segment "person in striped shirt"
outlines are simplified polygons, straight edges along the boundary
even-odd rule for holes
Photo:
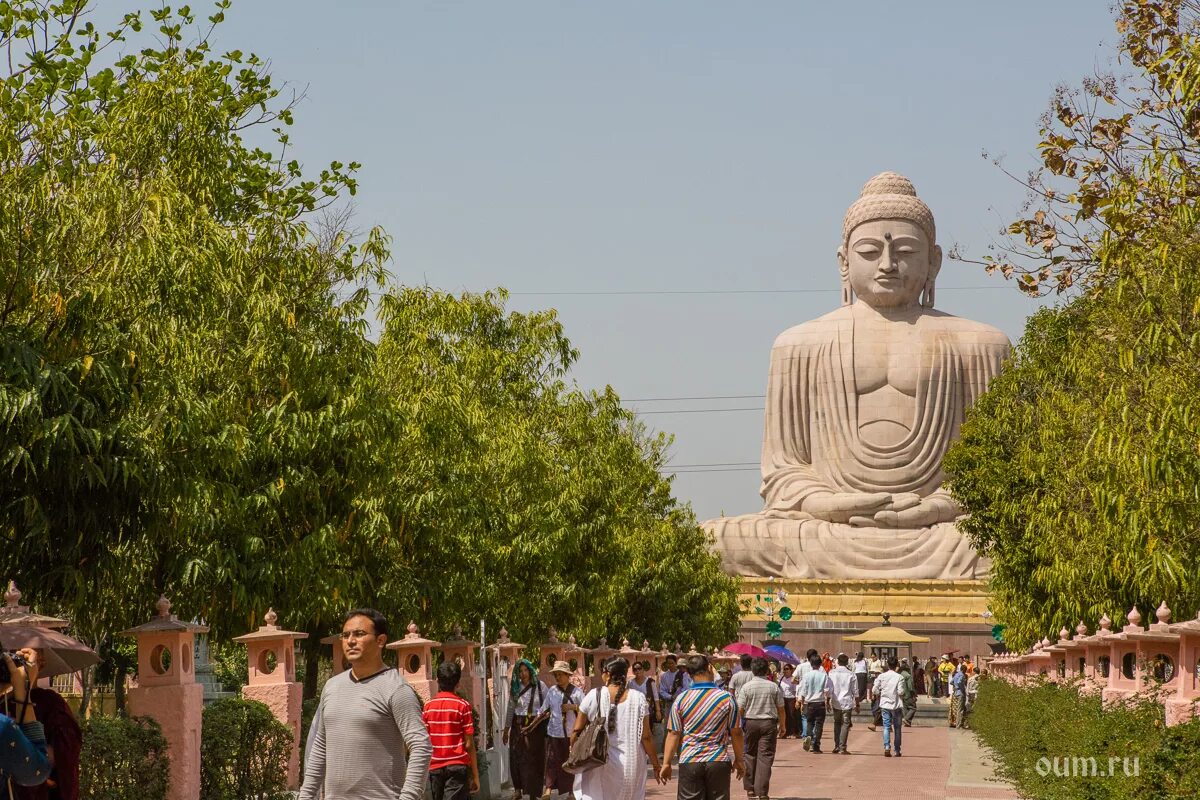
[[[701,654],[687,658],[687,670],[693,681],[692,686],[679,694],[672,707],[667,726],[668,733],[660,776],[663,781],[669,780],[672,772],[671,761],[680,745],[678,800],[729,800],[732,772],[740,779],[744,772],[742,731],[738,724],[738,709],[736,701],[728,691],[716,687],[708,659]],[[729,750],[731,743],[733,754],[731,763]]]
[[[445,661],[438,667],[437,674],[439,693],[426,704],[423,711],[423,719],[429,733],[433,748],[429,774],[429,780],[433,800],[468,800],[469,793],[479,792],[479,780],[471,705],[466,700],[455,693],[461,677],[461,668],[457,661]]]

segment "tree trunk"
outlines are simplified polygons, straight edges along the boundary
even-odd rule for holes
[[[81,691],[81,698],[78,716],[81,722],[86,721],[90,715],[90,706],[93,690],[93,685],[92,676],[94,671],[94,667],[89,667],[81,671],[80,675]]]
[[[123,717],[127,715],[126,710],[126,683],[127,669],[124,663],[118,661],[115,668],[114,687],[115,714],[119,717]]]
[[[303,700],[314,699],[317,695],[318,672],[320,663],[322,646],[320,642],[320,632],[309,631],[309,637],[305,642],[305,667],[303,685]]]

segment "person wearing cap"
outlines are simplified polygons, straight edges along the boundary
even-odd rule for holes
[[[938,672],[941,680],[941,696],[950,697],[950,679],[957,666],[951,660],[949,654],[943,654],[938,668]]]
[[[547,734],[545,750],[545,789],[544,798],[550,798],[553,792],[564,796],[572,792],[575,776],[562,768],[569,755],[569,734],[575,728],[576,716],[583,698],[581,690],[569,682],[573,671],[569,663],[565,661],[556,661],[550,670],[555,682],[546,693],[538,713],[548,715]]]

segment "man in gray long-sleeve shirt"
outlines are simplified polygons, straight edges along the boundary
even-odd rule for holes
[[[433,746],[422,718],[421,700],[397,670],[384,666],[381,653],[387,641],[387,620],[374,609],[357,609],[347,614],[341,636],[344,653],[351,669],[332,677],[324,687],[307,759],[300,800],[321,800],[342,800],[422,800]]]

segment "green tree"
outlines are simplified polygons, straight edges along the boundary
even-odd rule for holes
[[[1033,315],[1009,365],[970,415],[945,463],[954,493],[972,515],[963,524],[977,546],[993,558],[993,609],[1006,627],[1006,641],[1021,647],[1082,619],[1092,627],[1104,612],[1119,622],[1135,603],[1145,618],[1164,599],[1179,614],[1193,615],[1200,604],[1200,438],[1200,278],[1194,266],[1200,254],[1196,200],[1200,177],[1200,31],[1195,5],[1177,0],[1128,0],[1119,9],[1120,55],[1130,74],[1087,81],[1079,91],[1059,90],[1042,129],[1042,167],[1030,179],[1034,199],[1029,215],[1009,228],[1019,238],[1009,260],[988,265],[1018,276],[1026,292],[1064,291],[1069,300]]]
[[[0,5],[0,42],[15,58],[0,79],[0,547],[0,568],[72,617],[84,639],[109,646],[113,633],[147,618],[157,593],[168,593],[181,617],[204,616],[217,639],[255,627],[269,605],[279,610],[282,625],[307,631],[306,685],[315,690],[319,643],[349,606],[374,603],[401,624],[411,616],[435,635],[482,616],[534,641],[543,625],[555,624],[585,640],[606,633],[718,642],[736,627],[735,583],[722,574],[689,510],[678,505],[660,472],[668,440],[648,435],[611,391],[585,394],[567,383],[575,355],[553,313],[510,314],[501,294],[452,296],[426,290],[386,289],[389,240],[380,229],[352,236],[342,202],[355,193],[358,164],[335,162],[313,178],[287,156],[293,113],[258,55],[214,50],[214,35],[230,3],[221,0],[203,21],[187,6],[128,15],[112,33],[94,28],[83,0],[21,0]],[[372,339],[371,311],[378,311],[381,334]]]

